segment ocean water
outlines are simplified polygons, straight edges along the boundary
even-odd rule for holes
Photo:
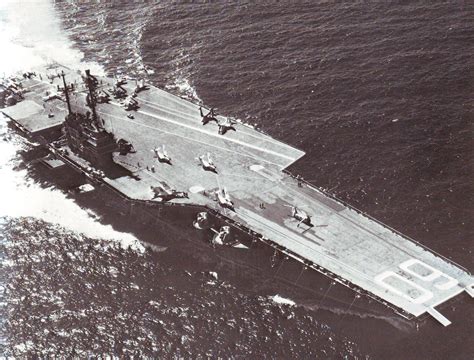
[[[151,83],[254,125],[275,137],[304,150],[308,154],[290,170],[464,266],[473,270],[473,130],[472,123],[474,8],[467,2],[402,2],[390,5],[381,2],[353,3],[325,2],[249,4],[177,4],[138,1],[126,2],[44,1],[19,3],[7,1],[0,4],[0,73],[5,74],[52,61],[111,75],[128,74],[145,78]],[[33,146],[15,135],[0,119],[0,217],[0,257],[1,349],[5,355],[92,356],[105,353],[173,358],[318,358],[469,359],[474,347],[471,337],[474,319],[467,296],[447,306],[453,325],[445,329],[430,319],[418,327],[317,309],[309,299],[300,303],[247,290],[234,281],[186,267],[144,250],[133,234],[121,232],[100,221],[100,216],[78,206],[64,192],[31,178],[18,152]]]

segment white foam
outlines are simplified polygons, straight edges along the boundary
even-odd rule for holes
[[[97,221],[98,216],[81,208],[60,191],[53,188],[44,189],[27,178],[27,170],[15,170],[18,161],[14,159],[17,152],[24,144],[17,136],[13,136],[9,139],[5,139],[7,133],[6,118],[0,114],[0,216],[19,217],[34,217],[52,223],[58,224],[67,229],[89,237],[121,241],[122,245],[144,250],[137,240],[133,235],[116,231],[109,225],[102,225]],[[53,62],[57,62],[75,69],[82,69],[89,68],[97,74],[103,74],[103,70],[99,65],[83,62],[83,54],[73,47],[66,35],[61,28],[59,20],[50,1],[38,2],[18,2],[10,0],[1,0],[0,5],[0,50],[2,54],[0,58],[0,75],[10,76],[17,72],[35,69]]]
[[[179,75],[175,78],[173,86],[169,86],[172,88],[177,88],[178,91],[184,96],[191,100],[196,100],[200,102],[202,102],[193,86],[190,83],[188,79],[180,75]]]
[[[103,75],[104,71],[98,64],[83,62],[83,55],[79,50],[74,49],[65,32],[61,27],[59,20],[50,1],[34,2],[27,1],[1,0],[0,5],[0,50],[2,54],[0,58],[0,70],[2,74],[9,75],[20,71],[33,70],[39,67],[55,62],[81,70],[89,67],[94,73]]]
[[[98,222],[99,216],[90,210],[85,210],[80,207],[60,191],[52,187],[42,188],[31,180],[27,180],[27,170],[14,170],[17,160],[13,160],[19,147],[9,141],[0,141],[0,200],[0,217],[33,217],[51,223],[57,224],[67,229],[84,235],[88,237],[120,241],[124,247],[131,247],[142,250],[144,249],[133,235],[116,231],[109,225],[104,225]],[[0,119],[0,138],[4,135],[6,130],[5,119],[2,115]]]
[[[240,243],[237,244],[232,246],[235,248],[242,249],[248,249],[250,248]]]
[[[80,186],[79,185],[78,190],[82,193],[89,192],[94,190],[95,189],[93,185],[89,184],[85,184]]]
[[[277,294],[269,298],[274,302],[279,304],[283,304],[293,306],[297,304],[293,301],[293,300],[282,297],[281,296]]]

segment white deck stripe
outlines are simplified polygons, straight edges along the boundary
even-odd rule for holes
[[[266,149],[253,145],[244,142],[236,139],[229,138],[225,138],[221,135],[214,133],[209,132],[197,127],[188,125],[181,122],[165,118],[142,110],[138,110],[137,112],[154,118],[187,128],[194,131],[200,132],[209,136],[216,137],[245,146],[246,147],[252,148],[258,151],[271,154],[288,160],[294,160],[294,158],[282,154],[271,150]],[[122,106],[115,102],[110,102],[110,104],[120,107]]]
[[[143,102],[148,104],[148,106],[164,111],[168,113],[172,114],[186,118],[190,117],[200,122],[200,117],[194,116],[194,117],[188,113],[177,110],[172,109],[166,106],[160,105],[157,104],[139,97],[136,98]],[[246,129],[243,131],[245,134],[245,136],[249,136],[257,139],[263,141],[279,146],[288,148],[294,151],[302,152],[301,151],[279,141],[272,138],[267,135],[262,134],[261,136],[253,135]],[[237,123],[236,125],[244,126],[244,123]],[[199,108],[195,105],[197,110]]]
[[[269,161],[256,155],[247,155],[243,153],[239,152],[213,144],[208,143],[198,140],[189,138],[185,136],[176,133],[163,130],[159,128],[148,125],[131,120],[127,118],[123,118],[101,111],[96,111],[100,114],[115,118],[119,120],[131,123],[148,128],[152,129],[159,132],[164,133],[185,139],[189,141],[196,142],[207,146],[216,148],[221,150],[238,154],[242,156],[248,157],[254,159],[259,159],[260,161],[268,163],[276,166],[280,166],[280,164]]]

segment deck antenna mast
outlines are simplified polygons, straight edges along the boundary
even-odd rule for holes
[[[60,75],[62,78],[64,87],[64,91],[67,105],[68,109],[68,114],[72,114],[71,106],[70,103],[69,92],[69,88],[67,84],[65,78],[65,74],[63,70]]]
[[[85,70],[86,76],[85,82],[89,92],[87,99],[87,104],[90,108],[92,111],[92,119],[94,123],[97,127],[98,129],[102,129],[103,128],[102,124],[97,115],[96,110],[97,99],[96,90],[97,84],[98,82],[96,78],[90,74],[90,70],[86,69],[88,70]]]

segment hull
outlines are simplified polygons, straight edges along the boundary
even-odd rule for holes
[[[222,278],[235,279],[245,290],[256,291],[259,295],[281,293],[306,303],[313,309],[321,309],[341,314],[348,313],[358,316],[388,319],[407,325],[412,324],[395,315],[392,311],[378,301],[366,296],[355,295],[353,290],[335,281],[329,275],[309,267],[287,255],[283,249],[268,241],[263,241],[260,235],[229,222],[215,214],[210,217],[211,229],[218,229],[223,226],[230,226],[231,230],[226,240],[227,245],[218,245],[211,243],[215,232],[210,229],[198,229],[193,225],[198,214],[207,208],[199,206],[160,204],[133,200],[124,196],[105,184],[93,181],[83,172],[68,166],[62,166],[52,169],[42,160],[49,151],[48,146],[40,146],[33,150],[23,153],[24,160],[32,164],[30,168],[31,174],[35,179],[48,182],[69,195],[81,207],[93,210],[105,224],[111,224],[116,230],[135,234],[145,247],[160,254],[165,254],[174,264],[178,264],[187,269],[194,269],[198,271],[217,271]],[[77,190],[86,184],[92,185],[95,190],[84,192]],[[231,246],[237,242],[243,246]]]

